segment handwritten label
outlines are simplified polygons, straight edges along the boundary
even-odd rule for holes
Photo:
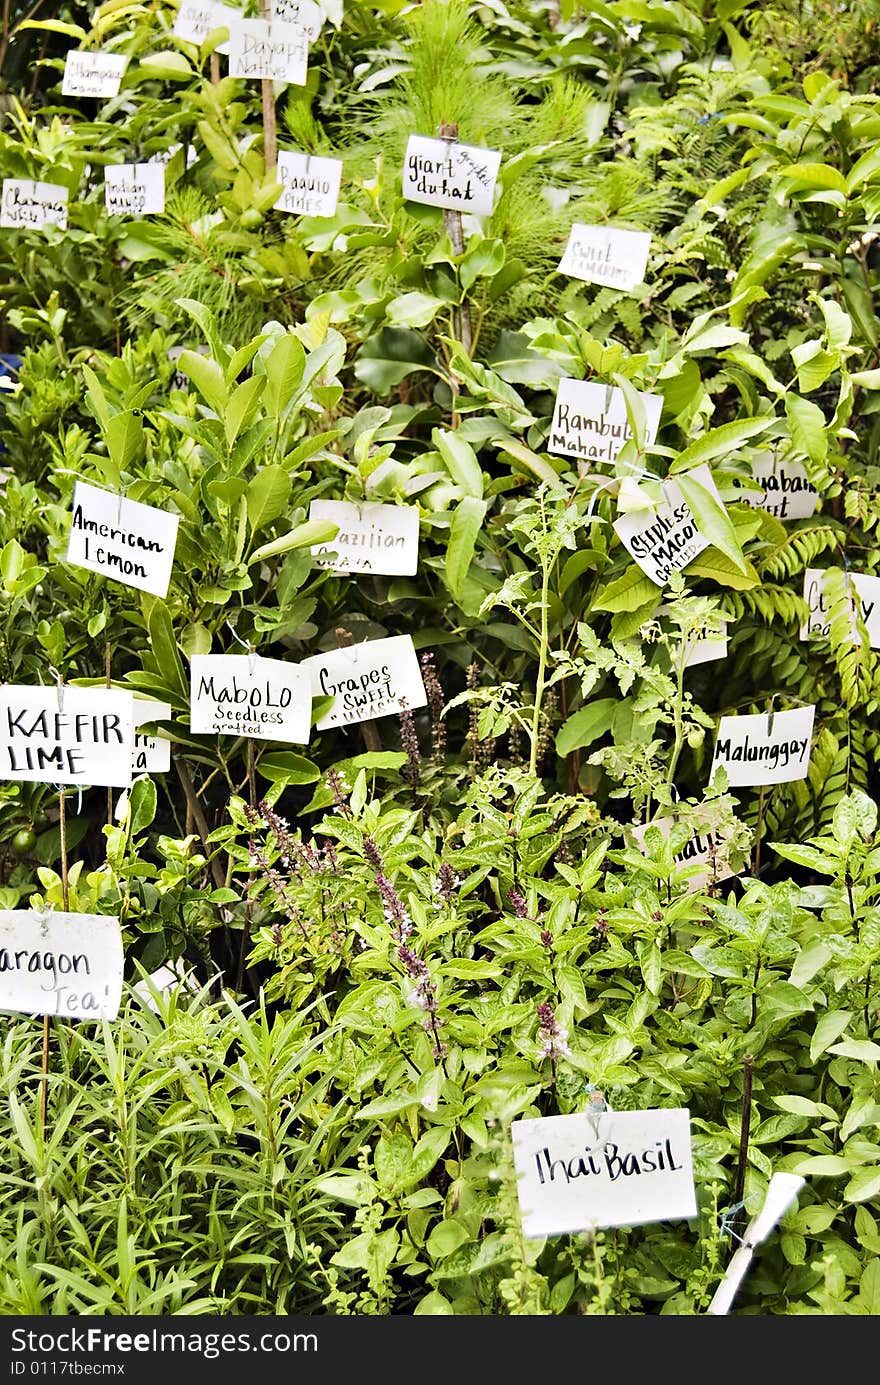
[[[153,736],[142,734],[138,728],[147,723],[169,720],[171,716],[171,706],[166,703],[133,697],[133,721],[134,727],[132,765],[133,774],[143,774],[166,773],[170,769],[171,759],[171,743],[168,738],[160,735]]]
[[[111,97],[117,94],[129,59],[126,55],[72,49],[67,51],[61,91],[64,96]]]
[[[632,1226],[658,1221],[694,1217],[697,1211],[693,1174],[689,1109],[671,1109],[579,1114],[512,1121],[511,1125],[514,1159],[518,1180],[517,1192],[524,1235],[533,1238],[603,1227]]]
[[[71,1019],[114,1020],[120,1005],[123,976],[123,947],[119,918],[107,915],[27,910],[0,911],[0,1007],[2,1011],[34,1015],[62,1016]]]
[[[709,546],[709,541],[699,530],[689,506],[674,476],[663,482],[663,499],[657,507],[649,511],[633,511],[619,517],[613,528],[632,556],[650,579],[662,586],[673,572],[681,570]],[[692,469],[689,475],[713,495],[721,506],[721,499],[707,465]]]
[[[163,213],[165,205],[165,173],[163,164],[151,162],[143,162],[134,164],[109,165],[105,170],[105,204],[110,215],[146,215]]]
[[[272,19],[293,24],[304,30],[310,43],[314,43],[320,33],[325,17],[321,7],[312,0],[271,0]]]
[[[770,452],[754,458],[752,465],[753,478],[760,483],[761,490],[742,489],[735,498],[753,509],[763,510],[781,520],[793,520],[810,517],[815,513],[819,497],[816,489],[809,480],[804,466],[800,461],[793,459],[779,460]]]
[[[287,82],[304,86],[307,80],[308,40],[304,31],[296,25],[249,19],[235,22],[230,28],[229,73],[230,77],[253,78]]]
[[[403,635],[364,642],[304,659],[300,666],[309,672],[313,697],[333,696],[333,706],[317,723],[317,730],[341,726],[398,713],[405,706],[412,709],[426,705],[427,699],[418,660],[411,636]]]
[[[776,713],[721,717],[718,729],[710,779],[721,765],[725,768],[731,788],[782,783],[805,778],[808,770],[815,711],[815,705]]]
[[[880,648],[880,578],[866,574],[846,572],[845,579],[850,585],[850,607],[854,610],[854,602],[858,601],[860,614],[867,631],[870,647]],[[829,570],[809,568],[805,570],[803,595],[810,607],[810,618],[800,629],[801,640],[816,636],[828,637],[830,633],[829,605],[826,599],[825,586]],[[853,619],[852,638],[853,643],[858,643],[858,631]]]
[[[728,650],[727,622],[720,619],[712,624],[706,635],[700,638],[685,639],[684,667],[688,668],[715,661],[726,657]]]
[[[632,435],[627,418],[624,395],[620,389],[564,377],[559,380],[548,445],[550,452],[592,461],[614,461]],[[656,439],[663,402],[661,396],[641,392],[639,396],[645,411],[647,444],[652,445]]]
[[[220,28],[229,28],[232,23],[243,19],[241,8],[226,5],[217,0],[182,0],[172,31],[175,36],[184,41],[201,45],[211,33]],[[229,51],[229,42],[225,41],[218,46],[217,51],[226,55]]]
[[[47,225],[56,225],[65,230],[67,226],[69,190],[65,186],[38,181],[18,179],[4,179],[2,187],[2,208],[0,212],[0,227],[11,229],[34,229]]]
[[[651,239],[650,233],[574,223],[571,228],[568,243],[559,267],[560,272],[588,282],[629,291],[644,280]]]
[[[167,149],[159,151],[149,156],[147,163],[168,166],[175,154],[183,148],[182,142],[174,142]],[[188,144],[186,148],[186,157],[185,161],[187,170],[193,166],[198,160],[198,152],[192,144]]]
[[[129,787],[132,779],[133,699],[131,692],[115,689],[14,685],[0,685],[0,780],[99,786]]]
[[[335,214],[338,202],[343,166],[340,160],[281,150],[277,158],[277,177],[285,186],[274,206],[276,210],[318,217],[330,217]]]
[[[704,865],[705,869],[687,878],[686,884],[688,892],[693,892],[704,888],[708,885],[728,878],[735,874],[727,855],[727,843],[720,833],[707,829],[701,832],[697,830],[674,857],[676,864],[682,866]],[[649,826],[657,828],[665,840],[674,826],[674,819],[665,817],[654,820],[651,824],[633,825],[628,829],[640,851],[645,852],[645,835]]]
[[[244,655],[194,655],[191,660],[191,696],[190,729],[196,733],[233,735],[305,744],[310,735],[312,693],[309,678],[300,665],[280,660]]]
[[[492,213],[495,186],[501,159],[500,151],[466,145],[455,141],[411,135],[406,146],[402,189],[404,198],[415,202],[452,210],[482,214]]]
[[[359,571],[389,575],[415,575],[418,565],[419,515],[416,507],[369,502],[359,504],[321,499],[310,502],[309,520],[326,520],[338,525],[340,533],[332,540],[311,549],[315,566],[336,572]]]
[[[130,500],[118,494],[78,481],[74,488],[72,520],[66,557],[68,562],[161,597],[166,595],[170,579],[179,522],[177,515]]]

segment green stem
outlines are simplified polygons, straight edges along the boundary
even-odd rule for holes
[[[536,683],[534,708],[530,733],[530,758],[529,771],[536,776],[541,709],[545,687],[549,638],[549,620],[548,615],[550,570],[551,564],[545,561],[542,567],[541,608],[541,626],[539,648],[539,660]]]

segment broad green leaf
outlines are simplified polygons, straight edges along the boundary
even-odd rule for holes
[[[626,612],[638,610],[653,599],[658,599],[662,589],[650,580],[637,564],[632,564],[620,577],[607,584],[597,595],[592,604],[592,609],[599,611]]]
[[[436,357],[421,337],[415,332],[406,328],[388,327],[369,337],[357,354],[354,370],[357,380],[379,395],[386,394],[408,376],[416,371],[427,371],[441,375]]]
[[[588,704],[569,716],[557,733],[555,742],[557,754],[564,757],[574,750],[588,746],[610,729],[613,714],[619,700],[612,698],[597,700]]]
[[[790,180],[802,187],[831,190],[846,194],[848,185],[842,174],[836,169],[829,165],[821,163],[799,163],[780,167],[777,171],[777,177]]]
[[[140,58],[139,69],[144,76],[151,79],[187,81],[195,75],[194,70],[184,55],[177,50],[163,50],[158,52],[147,54]]]
[[[306,363],[306,354],[301,342],[292,332],[280,336],[264,360],[267,383],[265,405],[272,417],[278,422],[284,418],[292,400],[302,381]]]
[[[291,550],[327,543],[336,537],[339,531],[339,526],[324,520],[305,521],[286,534],[259,548],[251,555],[248,566]]]
[[[122,473],[130,468],[140,457],[144,450],[145,444],[144,429],[142,419],[130,411],[123,411],[114,415],[108,422],[105,433],[109,457],[113,467],[116,484],[120,482]]]
[[[248,520],[253,533],[271,523],[285,512],[289,502],[291,489],[291,481],[286,469],[277,465],[268,465],[261,468],[249,483],[247,493],[247,506]]]
[[[735,531],[723,503],[691,473],[677,475],[677,483],[689,507],[700,532],[711,544],[728,558],[744,575],[746,571],[744,556],[737,540]]]
[[[505,262],[505,248],[503,243],[496,239],[484,239],[470,245],[459,264],[459,279],[463,290],[467,293],[479,277],[492,277],[501,270]]]
[[[861,1169],[850,1179],[843,1192],[844,1200],[849,1203],[870,1201],[880,1193],[880,1171],[875,1164]]]
[[[482,498],[484,487],[484,477],[473,448],[457,433],[436,428],[432,431],[432,442],[440,453],[450,475],[465,494],[478,499]]]
[[[875,142],[856,162],[850,169],[846,181],[846,190],[850,194],[880,173],[880,143]]]
[[[257,771],[265,778],[273,782],[280,781],[290,785],[316,783],[321,777],[321,769],[307,758],[292,751],[269,751],[259,755],[256,761]]]
[[[824,462],[828,451],[828,440],[825,416],[820,406],[791,392],[786,395],[785,406],[792,441],[796,449],[818,464]]]
[[[688,564],[688,573],[692,576],[702,576],[735,590],[748,590],[760,585],[760,579],[752,564],[746,560],[742,569],[716,547],[711,546]]]
[[[810,1047],[810,1060],[813,1064],[837,1040],[844,1031],[852,1018],[853,1011],[843,1010],[831,1010],[821,1015],[813,1034]]]
[[[224,424],[227,447],[232,448],[238,435],[253,419],[266,384],[266,376],[252,375],[234,388],[225,410]]]
[[[128,813],[129,829],[132,838],[150,826],[154,820],[157,807],[157,792],[155,782],[150,778],[136,779],[129,791]]]
[[[112,414],[103,387],[95,373],[88,365],[83,365],[83,375],[87,385],[87,392],[95,410],[96,415],[102,428],[106,429],[109,424]]]
[[[429,294],[413,291],[393,299],[386,308],[386,318],[395,326],[407,328],[424,327],[431,323],[438,312],[443,308],[450,306],[441,299]]]
[[[465,582],[475,550],[475,546],[487,509],[487,503],[467,494],[460,502],[453,513],[445,561],[445,581],[453,597],[457,601],[461,599]]]
[[[644,450],[647,444],[647,419],[644,405],[639,393],[627,377],[615,371],[611,377],[623,394],[628,421],[635,444],[640,451]]]
[[[208,405],[218,417],[222,419],[227,405],[228,395],[222,370],[215,360],[188,349],[182,352],[178,360],[178,367],[182,373],[192,380]]]
[[[753,437],[767,430],[777,420],[771,415],[761,417],[753,417],[738,420],[711,430],[681,452],[670,467],[670,474],[676,474],[690,470],[717,457],[728,456]]]
[[[528,469],[541,481],[551,485],[558,485],[559,475],[550,463],[549,459],[534,452],[524,444],[515,440],[511,439],[506,441],[500,446],[499,453],[500,457],[508,456]]]

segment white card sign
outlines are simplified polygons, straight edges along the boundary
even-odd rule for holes
[[[122,988],[124,954],[119,918],[107,915],[28,910],[0,911],[0,1010],[22,1014],[60,1016],[71,1019],[114,1020],[119,1008]]]
[[[0,780],[99,786],[129,787],[132,781],[133,699],[131,692],[118,689],[19,685],[0,685]]]
[[[847,572],[846,576],[850,584],[850,601],[858,600],[861,617],[865,625],[871,648],[880,648],[880,578],[866,574]],[[830,620],[825,593],[825,583],[828,569],[807,568],[805,572],[803,594],[810,607],[810,615],[807,623],[800,627],[800,639],[806,639],[812,636],[828,636],[830,632]],[[853,621],[853,643],[858,641],[858,633]]]
[[[710,542],[699,530],[693,515],[675,477],[670,477],[663,484],[663,499],[655,509],[626,512],[615,521],[613,528],[634,559],[651,580],[662,586],[673,572],[679,571],[707,548]],[[708,466],[694,468],[689,475],[723,505]]]
[[[720,766],[726,770],[730,787],[756,786],[790,782],[806,777],[809,765],[815,705],[773,713],[721,717],[717,734],[710,780]]]
[[[217,0],[182,0],[175,21],[172,32],[177,38],[200,46],[211,33],[220,28],[229,28],[231,24],[244,18],[240,8],[227,5]],[[229,54],[229,41],[225,41],[216,48],[219,53]]]
[[[109,215],[146,215],[163,213],[165,205],[165,170],[163,164],[155,162],[142,162],[133,164],[108,165],[105,169],[105,204]]]
[[[176,543],[179,520],[178,515],[130,500],[118,494],[77,481],[74,489],[72,518],[66,559],[70,563],[163,598],[167,594]]]
[[[415,575],[418,566],[419,514],[417,507],[386,504],[378,502],[354,503],[321,499],[310,502],[309,520],[325,520],[337,525],[339,530],[336,538],[311,548],[315,566],[336,572],[363,572],[390,575]]]
[[[624,445],[632,436],[627,417],[623,392],[618,388],[564,377],[559,380],[548,445],[551,453],[592,461],[615,461]],[[646,415],[646,438],[649,446],[655,442],[663,403],[662,396],[641,392],[639,396]]]
[[[530,1239],[603,1227],[634,1226],[657,1221],[694,1217],[697,1211],[692,1162],[690,1115],[686,1108],[563,1115],[512,1121],[511,1129],[518,1196],[523,1232]]]
[[[69,191],[67,187],[56,184],[24,179],[4,179],[2,187],[2,208],[0,212],[0,227],[10,229],[34,229],[47,225],[56,225],[62,229],[67,227]]]
[[[166,773],[171,767],[171,743],[168,738],[160,735],[152,736],[140,733],[139,728],[146,723],[163,721],[171,718],[171,709],[170,704],[134,697],[133,704],[134,735],[133,740],[132,769],[134,775],[143,774]]]
[[[559,267],[559,272],[588,282],[629,291],[644,280],[651,240],[650,233],[629,231],[606,226],[590,226],[575,222],[571,228],[567,245]]]
[[[753,509],[763,510],[781,520],[794,520],[811,517],[815,513],[819,497],[816,489],[809,480],[804,465],[796,459],[779,460],[770,452],[754,458],[752,465],[753,478],[760,484],[761,490],[743,489],[735,498]]]
[[[194,733],[233,735],[304,744],[308,742],[310,734],[312,693],[309,678],[300,665],[284,661],[244,655],[194,655],[191,660],[191,695],[190,728]]]
[[[704,888],[708,885],[728,878],[735,874],[726,855],[726,843],[720,834],[708,828],[701,832],[697,830],[673,858],[678,866],[704,865],[705,869],[688,877],[686,884],[688,892],[693,892]],[[631,826],[629,830],[639,849],[645,852],[645,836],[649,825],[658,829],[665,840],[668,836],[674,824],[674,818],[664,817],[647,824]]]
[[[312,0],[271,0],[272,19],[293,24],[305,31],[310,44],[315,42],[319,35],[324,22],[324,14],[319,5]]]
[[[719,618],[712,626],[711,631],[701,638],[692,638],[685,641],[684,667],[688,668],[715,661],[726,657],[728,650],[727,622]]]
[[[427,699],[419,664],[411,636],[403,635],[364,642],[303,659],[301,666],[309,673],[313,697],[333,696],[333,707],[316,723],[319,730],[346,725],[398,713],[404,706],[413,709],[426,705]]]
[[[495,185],[501,160],[501,151],[466,145],[455,141],[411,135],[406,146],[402,189],[404,198],[415,202],[447,209],[484,215],[492,212]]]
[[[229,61],[229,73],[231,77],[250,78],[287,82],[304,86],[307,80],[308,40],[305,30],[295,25],[254,19],[238,20],[230,26]]]
[[[277,210],[317,217],[331,217],[335,214],[338,202],[343,166],[341,160],[288,151],[279,151],[277,158],[277,177],[283,184],[283,190],[273,207]]]
[[[71,49],[67,51],[61,93],[68,96],[109,97],[117,95],[128,61],[127,55]]]

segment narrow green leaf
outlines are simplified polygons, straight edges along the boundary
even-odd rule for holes
[[[453,432],[435,428],[432,433],[432,442],[440,453],[450,474],[466,495],[481,499],[484,488],[484,477],[475,453],[470,444]]]
[[[613,715],[619,700],[612,698],[595,700],[569,716],[559,730],[556,737],[556,753],[564,757],[574,750],[588,746],[610,729]]]
[[[691,473],[677,475],[677,483],[689,506],[700,533],[728,558],[741,573],[746,574],[745,561],[732,524],[723,503]]]
[[[271,523],[285,512],[290,498],[291,486],[290,476],[282,466],[270,465],[261,468],[249,483],[247,493],[247,512],[252,534]]]
[[[445,563],[445,578],[447,586],[455,600],[460,600],[473,556],[477,538],[481,529],[487,508],[486,502],[466,495],[456,508],[452,519]]]
[[[336,537],[340,526],[326,521],[313,520],[304,522],[286,534],[259,548],[251,555],[248,565],[273,557],[292,550],[329,542]]]
[[[671,475],[690,470],[717,457],[731,454],[751,438],[767,430],[777,420],[771,415],[760,417],[752,417],[738,420],[711,430],[680,453],[669,469]]]

